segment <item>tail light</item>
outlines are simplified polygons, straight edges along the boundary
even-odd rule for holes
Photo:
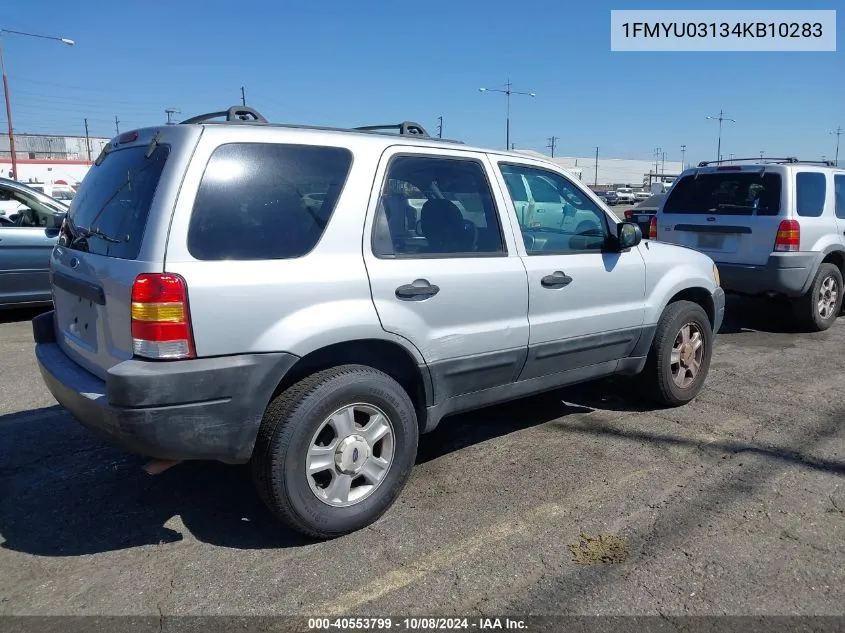
[[[196,357],[190,320],[186,283],[178,274],[140,274],[133,283],[131,310],[131,329],[133,341],[133,351],[135,355],[153,359],[187,359]]]
[[[780,252],[798,252],[800,243],[800,223],[796,220],[783,220],[779,225],[773,251]]]
[[[634,213],[633,209],[629,209],[624,211],[624,216],[626,220],[630,220]]]
[[[655,214],[651,219],[649,225],[649,234],[648,239],[653,240],[657,240],[657,217]]]

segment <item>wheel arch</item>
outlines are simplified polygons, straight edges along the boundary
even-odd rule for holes
[[[420,431],[426,427],[426,417],[427,407],[432,401],[432,381],[427,366],[418,362],[416,354],[399,343],[392,340],[371,338],[347,341],[328,345],[314,350],[304,355],[296,362],[279,382],[273,392],[271,400],[287,388],[309,375],[327,368],[347,364],[356,364],[368,366],[383,372],[398,382],[405,390],[413,402]]]
[[[707,315],[712,329],[715,325],[716,315],[716,308],[711,290],[698,286],[694,286],[679,290],[673,295],[669,299],[661,312],[665,311],[667,307],[679,301],[685,300],[697,304],[702,307]]]

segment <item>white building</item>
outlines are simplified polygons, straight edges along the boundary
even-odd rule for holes
[[[543,153],[531,150],[516,150],[517,152],[546,159],[551,161],[572,172],[585,183],[591,186],[622,186],[629,185],[635,188],[648,185],[648,173],[655,173],[655,161],[632,159],[609,158],[598,155],[598,168],[596,172],[596,157],[563,157],[559,156],[551,157]],[[657,173],[672,177],[677,176],[682,170],[682,165],[680,161],[667,161],[657,163]]]
[[[99,137],[49,135],[27,134],[15,134],[15,153],[18,169],[17,180],[24,182],[53,182],[60,180],[72,185],[80,182],[89,169],[90,165],[110,139]],[[8,134],[0,134],[0,177],[6,178],[10,177],[12,170],[10,146]]]

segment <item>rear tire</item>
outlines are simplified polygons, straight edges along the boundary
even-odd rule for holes
[[[298,532],[321,539],[332,538],[358,530],[376,521],[396,500],[407,480],[416,457],[419,431],[414,406],[405,390],[389,376],[373,368],[360,365],[344,365],[316,373],[291,386],[271,401],[264,414],[251,462],[255,485],[265,504],[279,519]]]
[[[701,390],[708,374],[712,356],[714,336],[709,318],[703,308],[694,302],[678,301],[668,305],[661,316],[644,369],[640,378],[651,399],[663,406],[674,407],[686,404],[695,398]]]
[[[808,292],[803,296],[795,300],[794,307],[794,312],[797,323],[803,330],[814,332],[827,330],[833,325],[841,310],[843,298],[843,281],[842,274],[836,265],[829,263],[822,263],[818,269]]]

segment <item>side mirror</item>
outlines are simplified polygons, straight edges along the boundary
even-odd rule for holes
[[[631,248],[638,245],[642,240],[642,232],[640,228],[636,223],[630,222],[622,222],[617,224],[617,231],[619,250],[623,250]]]

